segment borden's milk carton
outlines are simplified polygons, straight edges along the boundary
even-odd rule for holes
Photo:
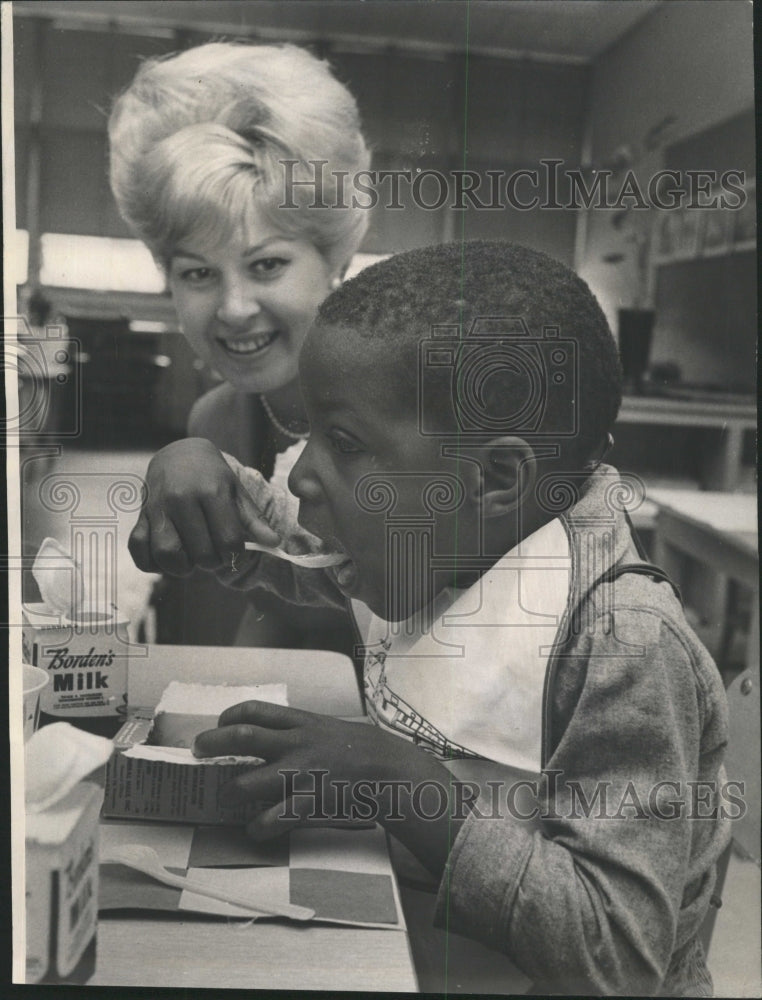
[[[93,595],[102,592],[97,564],[90,565],[90,580],[85,577],[81,565],[70,556],[55,539],[46,538],[42,543],[31,569],[42,599],[40,603],[25,605],[23,609],[23,647],[25,662],[46,670],[51,677],[40,703],[40,726],[55,721],[67,721],[99,735],[113,737],[124,719],[127,691],[127,669],[130,646],[126,620],[110,599],[96,599]],[[103,566],[100,577],[109,573]]]
[[[76,618],[70,618],[42,603],[25,605],[23,612],[23,649],[25,662],[46,670],[51,678],[43,690],[40,703],[40,726],[55,721],[66,721],[103,736],[113,737],[124,721],[127,697],[127,674],[130,645],[127,627],[129,622],[113,605],[107,608],[79,612]]]

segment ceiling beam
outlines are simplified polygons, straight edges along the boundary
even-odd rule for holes
[[[301,45],[329,43],[332,51],[356,54],[400,51],[438,59],[465,52],[465,43],[446,43],[381,33],[360,34],[331,30],[302,29],[290,26],[253,25],[239,22],[216,21],[211,13],[190,22],[187,17],[172,16],[173,3],[155,3],[156,15],[130,14],[126,9],[139,4],[118,5],[104,2],[97,4],[75,0],[17,0],[13,5],[14,16],[51,19],[53,28],[94,31],[113,31],[157,37],[169,37],[178,30],[188,30],[212,36],[244,38],[262,42],[290,42]],[[500,45],[492,46],[470,44],[468,55],[566,65],[587,65],[591,60],[586,56],[568,53],[558,53]]]

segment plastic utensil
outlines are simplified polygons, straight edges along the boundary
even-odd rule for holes
[[[347,556],[337,553],[309,554],[292,554],[279,547],[268,547],[255,542],[244,542],[245,551],[259,551],[269,554],[305,568],[312,568],[317,569],[337,565],[345,560]]]
[[[307,921],[313,918],[315,914],[314,910],[297,905],[272,903],[234,894],[168,871],[162,864],[156,851],[148,846],[139,844],[127,844],[110,848],[106,856],[100,859],[101,864],[116,863],[135,869],[169,886],[244,908],[255,913],[259,916],[280,916],[299,921]]]

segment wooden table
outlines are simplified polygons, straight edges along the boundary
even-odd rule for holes
[[[387,930],[315,924],[304,926],[278,922],[230,923],[190,915],[145,913],[131,917],[102,915],[99,923],[97,968],[89,986],[124,986],[309,990],[358,990],[396,993],[462,991],[513,994],[526,991],[528,981],[507,958],[465,938],[432,927],[435,893],[404,885],[397,888],[406,926]],[[352,662],[339,654],[317,651],[169,646],[138,647],[129,667],[129,700],[132,705],[153,706],[170,680],[231,683],[286,683],[291,706],[349,718],[361,716],[362,706]],[[409,874],[411,855],[404,871]]]
[[[257,923],[227,922],[143,914],[134,918],[103,917],[99,920],[96,973],[87,986],[115,986],[186,987],[194,997],[197,988],[280,990],[367,990],[400,993],[417,991],[418,987],[405,929],[380,930],[322,925],[299,926],[282,923]]]
[[[315,990],[385,990],[404,993],[418,989],[405,927],[386,930],[320,925],[300,926],[278,922],[246,924],[238,921],[228,923],[185,914],[160,916],[147,912],[138,916],[102,916],[99,922],[97,970],[88,985],[212,988]],[[170,680],[240,684],[286,682],[291,706],[344,717],[359,716],[362,706],[352,662],[339,654],[321,651],[170,646],[143,646],[130,661],[128,696],[131,705],[153,706]]]
[[[757,511],[756,495],[656,488],[648,490],[648,499],[655,502],[659,508],[657,518],[658,542],[667,558],[669,549],[677,549],[750,587],[758,588]]]
[[[128,703],[134,707],[155,706],[169,681],[233,684],[285,683],[288,689],[289,705],[297,708],[342,717],[356,717],[363,714],[363,706],[352,662],[348,657],[330,651],[255,648],[162,645],[138,646],[129,662],[128,679]]]

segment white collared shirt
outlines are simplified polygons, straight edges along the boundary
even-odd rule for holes
[[[373,615],[365,605],[353,601],[353,610],[366,643],[364,679],[368,714],[379,724],[443,757],[483,757],[536,774],[541,770],[543,694],[549,658],[569,600],[572,562],[568,537],[562,522],[556,518],[532,534],[503,557],[470,588],[440,593],[433,611],[433,625],[425,630],[410,628],[410,622],[391,624]]]

